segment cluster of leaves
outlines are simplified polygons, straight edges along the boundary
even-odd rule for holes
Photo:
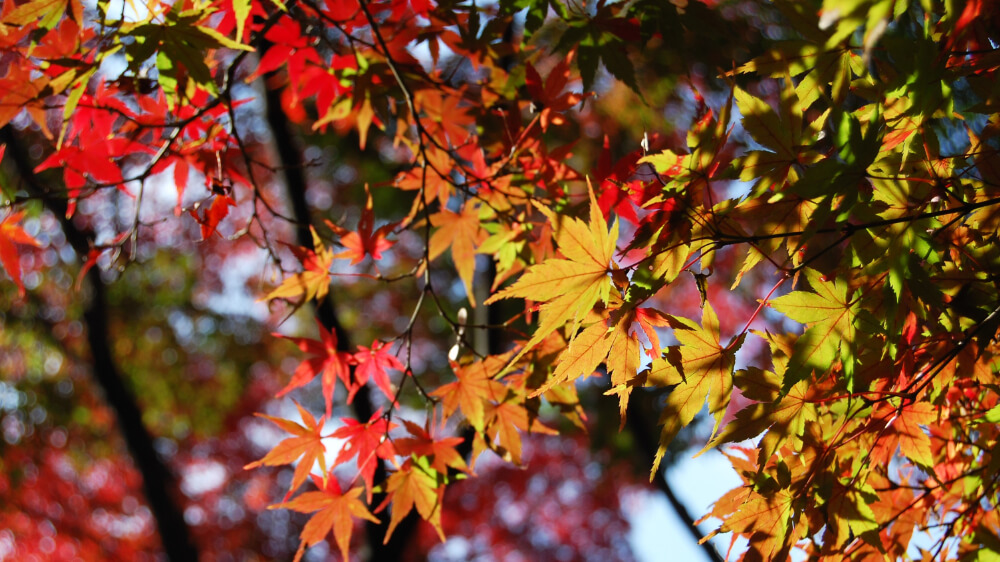
[[[388,508],[389,534],[412,510],[442,533],[442,504],[447,486],[474,473],[474,459],[487,450],[519,465],[524,434],[584,423],[576,381],[605,372],[624,426],[635,394],[664,394],[653,478],[669,445],[706,408],[716,423],[705,449],[738,442],[727,454],[746,484],[728,493],[707,515],[722,521],[717,531],[748,539],[751,559],[785,559],[795,547],[817,558],[904,556],[913,549],[965,559],[1000,550],[997,356],[1000,193],[1000,127],[995,112],[999,7],[995,3],[874,0],[778,1],[751,8],[779,21],[782,37],[721,76],[729,93],[711,108],[691,78],[695,114],[685,134],[614,155],[607,144],[599,165],[578,170],[572,143],[555,145],[591,97],[599,63],[646,101],[633,60],[606,54],[638,39],[652,45],[686,22],[684,9],[635,3],[502,2],[491,7],[445,1],[148,1],[135,17],[115,17],[103,1],[92,14],[76,2],[31,1],[0,10],[1,126],[38,127],[52,142],[37,170],[61,169],[68,214],[110,187],[137,197],[134,219],[91,248],[88,265],[135,248],[146,184],[168,175],[176,187],[175,214],[196,221],[205,240],[220,234],[251,238],[282,268],[283,278],[260,298],[280,312],[325,300],[342,278],[375,285],[409,281],[418,295],[408,324],[366,346],[348,349],[334,326],[320,320],[319,339],[289,338],[307,355],[278,397],[319,379],[325,412],[321,417],[298,405],[301,422],[267,417],[292,436],[249,467],[296,465],[282,508],[310,514],[299,552],[332,536],[347,559],[355,520],[375,521]],[[264,184],[273,171],[259,160],[237,108],[257,95],[243,85],[263,75],[291,120],[318,133],[355,134],[361,148],[377,149],[401,168],[392,181],[374,188],[409,204],[398,216],[378,216],[369,187],[356,225],[332,216],[292,242],[279,224],[289,221]],[[450,309],[437,271],[453,271],[474,311],[521,299],[524,310],[500,325],[486,326]],[[426,308],[447,322],[458,340],[442,373],[413,344]],[[18,252],[36,242],[22,230],[20,210],[0,221],[0,264],[23,292]],[[342,416],[331,432],[340,385],[349,405],[370,381],[386,396],[384,407],[369,417]],[[717,314],[721,283],[754,296],[759,305],[743,317]],[[517,340],[509,351],[479,349],[468,334],[489,327]],[[699,313],[671,298],[693,285],[701,296]],[[124,70],[115,78],[103,74],[112,61]],[[191,177],[204,182],[197,195],[187,188]],[[465,438],[453,434],[459,421],[470,430]],[[733,413],[735,394],[749,404]],[[691,13],[710,9],[692,1]]]

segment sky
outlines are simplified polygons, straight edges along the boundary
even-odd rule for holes
[[[641,562],[711,562],[700,546],[695,542],[684,524],[670,505],[663,494],[655,490],[642,493],[634,512],[627,514],[632,528],[629,539],[636,559]],[[727,491],[743,484],[726,458],[716,450],[711,450],[696,458],[683,457],[666,470],[667,478],[674,492],[694,518],[707,513],[712,503]],[[729,546],[729,534],[711,539],[717,550],[724,555]],[[720,522],[711,520],[699,525],[703,533],[710,532]],[[742,551],[737,546],[733,553]]]

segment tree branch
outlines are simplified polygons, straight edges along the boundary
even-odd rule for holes
[[[633,407],[627,418],[627,427],[634,437],[643,456],[643,461],[647,464],[652,464],[658,444],[650,433],[649,428],[655,426],[646,422],[646,416],[641,415],[638,408]],[[703,536],[694,519],[689,513],[687,509],[675,494],[666,477],[665,471],[661,470],[659,477],[654,479],[656,486],[666,497],[674,511],[683,522],[689,533],[696,542],[701,542]],[[699,544],[706,556],[713,562],[725,562],[724,559],[711,543],[707,541]]]

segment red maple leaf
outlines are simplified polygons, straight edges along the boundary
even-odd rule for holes
[[[610,139],[605,134],[603,148],[594,172],[595,184],[599,186],[599,192],[598,203],[606,220],[609,219],[612,210],[621,218],[633,224],[638,224],[639,220],[633,202],[641,204],[642,200],[636,197],[636,192],[641,191],[641,182],[633,179],[638,161],[643,155],[642,150],[631,151],[612,166],[611,158]]]
[[[337,335],[326,328],[317,320],[321,340],[303,338],[287,337],[277,333],[273,335],[291,340],[303,351],[312,355],[301,363],[295,371],[289,384],[275,395],[281,397],[296,388],[302,387],[318,376],[322,377],[322,393],[325,399],[327,416],[331,415],[333,395],[337,378],[341,380],[352,397],[356,389],[352,390],[353,386],[350,377],[349,361],[352,355],[337,350]]]
[[[374,474],[378,459],[389,459],[396,455],[395,449],[392,442],[387,437],[388,432],[397,426],[381,416],[381,411],[376,411],[366,424],[350,418],[340,418],[345,425],[334,432],[332,437],[348,440],[335,459],[336,466],[357,456],[357,464],[361,478],[365,482],[368,493],[368,501],[371,502]]]
[[[389,400],[394,400],[395,394],[387,373],[387,367],[402,372],[407,370],[397,357],[388,352],[388,346],[383,342],[375,340],[370,348],[358,345],[359,351],[352,356],[357,365],[355,372],[356,385],[353,390],[355,392],[371,378]],[[352,391],[349,401],[354,396]]]
[[[230,207],[235,206],[235,201],[229,195],[216,195],[213,200],[211,205],[206,209],[203,216],[199,216],[193,208],[190,215],[200,224],[201,228],[202,239],[206,240],[216,232],[219,224],[229,213]]]
[[[544,83],[537,71],[531,63],[526,64],[526,86],[534,104],[540,112],[540,123],[543,131],[547,130],[549,124],[562,125],[566,120],[560,113],[577,105],[585,96],[580,93],[563,91],[569,83],[570,73],[569,66],[574,53],[572,52],[552,69]]]
[[[17,286],[19,296],[23,297],[26,293],[21,277],[20,260],[16,245],[29,245],[39,247],[38,242],[25,232],[19,224],[25,212],[21,211],[10,214],[0,221],[0,264]],[[4,147],[0,147],[0,157],[2,157],[2,151]]]

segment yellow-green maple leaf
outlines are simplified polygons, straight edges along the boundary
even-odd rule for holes
[[[401,469],[390,476],[387,483],[387,490],[390,495],[392,506],[389,526],[384,539],[385,543],[389,541],[393,532],[401,520],[415,507],[420,517],[432,525],[443,542],[445,538],[441,526],[441,501],[444,491],[444,485],[439,486],[435,477],[410,460],[405,463]]]
[[[831,368],[836,359],[840,358],[844,373],[848,380],[848,388],[853,391],[853,375],[855,363],[856,333],[854,322],[859,306],[857,302],[851,300],[847,284],[843,281],[825,281],[819,272],[805,267],[803,273],[810,286],[816,292],[795,291],[771,301],[772,307],[792,319],[807,324],[808,328],[796,341],[784,375],[782,394],[787,393],[797,382],[807,379],[814,369],[824,372]]]
[[[649,377],[664,384],[676,384],[667,398],[660,420],[662,426],[658,449],[655,456],[650,478],[654,478],[668,446],[681,428],[689,424],[704,405],[707,395],[709,411],[716,419],[716,430],[729,403],[732,391],[735,353],[742,344],[744,334],[724,347],[720,344],[720,330],[718,317],[706,300],[701,327],[688,319],[677,318],[674,335],[682,345],[679,349],[680,359],[676,364],[664,359],[654,361]]]
[[[735,374],[736,383],[746,397],[756,402],[738,411],[734,419],[715,436],[698,454],[724,443],[737,442],[753,438],[767,431],[758,444],[758,466],[764,466],[772,455],[785,440],[804,433],[806,422],[817,420],[816,405],[807,401],[808,384],[805,380],[795,384],[784,397],[780,397],[781,375],[773,372],[750,367]]]
[[[540,308],[540,323],[532,337],[512,360],[511,365],[557,329],[572,322],[573,332],[585,316],[599,300],[606,303],[612,284],[608,276],[617,242],[618,230],[617,222],[609,229],[591,189],[590,194],[590,224],[576,218],[563,219],[554,238],[563,257],[550,259],[529,268],[516,282],[485,301],[487,305],[502,299],[518,297],[544,303]],[[549,209],[539,207],[555,224],[557,218]]]

